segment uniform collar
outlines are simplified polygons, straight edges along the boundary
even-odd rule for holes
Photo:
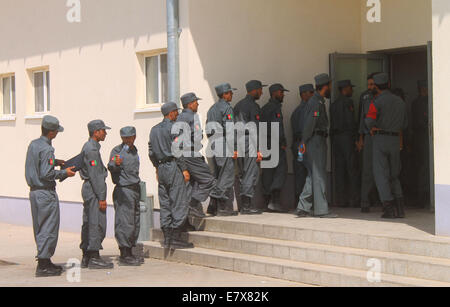
[[[41,136],[40,139],[50,145],[51,145],[51,140],[49,139],[45,136]]]
[[[270,102],[275,103],[273,104],[281,105],[282,103],[276,99],[271,97],[269,101]]]
[[[256,102],[255,98],[252,96],[248,94],[247,93],[246,99],[247,99],[253,102]]]
[[[193,115],[195,114],[191,109],[185,108],[187,109],[183,109],[182,113],[185,113]]]
[[[172,121],[168,118],[164,118],[162,122],[165,123],[173,123],[173,121]]]
[[[317,90],[314,95],[315,97],[319,99],[320,102],[325,103],[325,98],[321,96],[319,92]]]
[[[228,105],[232,105],[230,103],[225,100],[226,99],[220,98],[222,99],[219,99],[218,103],[224,103]]]
[[[100,149],[101,147],[100,143],[91,138],[90,137],[89,142],[94,145],[97,149]]]

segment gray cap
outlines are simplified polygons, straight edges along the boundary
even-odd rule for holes
[[[100,130],[110,130],[111,128],[105,125],[105,123],[101,120],[94,120],[90,122],[89,121],[88,127],[88,131],[91,132],[97,131]]]
[[[342,80],[338,82],[338,88],[341,88],[342,89],[349,86],[352,87],[356,87],[352,84],[351,80]]]
[[[277,91],[289,92],[289,90],[285,89],[283,85],[278,83],[276,84],[272,84],[274,85],[270,86],[269,90],[270,94],[271,94]]]
[[[215,87],[216,92],[219,97],[221,95],[227,93],[231,91],[236,91],[237,89],[230,87],[232,86],[228,83],[224,83]]]
[[[328,74],[323,73],[316,76],[315,79],[316,86],[319,86],[326,85],[331,82],[331,80]]]
[[[44,117],[42,121],[42,127],[50,131],[54,131],[63,132],[64,130],[64,128],[59,124],[59,120],[55,117],[48,115]]]
[[[120,136],[123,137],[131,137],[136,135],[136,128],[131,126],[129,126],[122,128],[120,131]]]
[[[170,114],[171,112],[179,109],[177,105],[176,104],[172,102],[167,102],[169,103],[166,103],[161,107],[161,111],[164,116],[166,116]]]
[[[421,88],[428,88],[428,81],[426,80],[419,80],[418,83],[418,87]]]
[[[379,73],[374,76],[374,82],[376,85],[380,85],[387,84],[389,81],[389,75],[386,73]]]
[[[247,92],[251,92],[251,91],[259,89],[265,87],[267,87],[267,85],[263,85],[261,81],[257,80],[252,80],[246,83],[246,88]]]
[[[181,97],[181,100],[183,107],[187,106],[188,104],[193,102],[195,101],[202,100],[202,99],[197,97],[195,93],[187,93]]]
[[[305,92],[313,92],[315,91],[314,88],[313,84],[304,84],[299,87],[300,94],[304,93]]]

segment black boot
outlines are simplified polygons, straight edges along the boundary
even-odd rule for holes
[[[220,200],[218,200],[218,206],[217,215],[218,217],[222,217],[237,216],[238,214],[238,213],[233,211],[233,209],[229,210],[231,209],[227,208],[227,201],[222,199]]]
[[[168,249],[170,248],[171,240],[171,236],[172,228],[162,228],[162,230],[164,238],[162,242],[161,241],[161,246],[166,249]]]
[[[62,274],[62,270],[60,270],[51,265],[51,263],[50,259],[38,259],[38,264],[35,275],[37,277],[50,277],[59,276]]]
[[[218,215],[217,214],[218,200],[216,198],[212,198],[211,196],[209,205],[207,209],[207,214],[214,216]]]
[[[384,203],[384,213],[382,216],[382,218],[387,219],[394,219],[396,218],[395,209],[392,201],[389,201]]]
[[[122,266],[140,266],[140,261],[134,257],[133,257],[131,252],[131,248],[123,247],[120,249],[119,265]]]
[[[107,262],[101,258],[99,252],[97,251],[93,251],[95,252],[90,252],[90,258],[88,266],[89,269],[111,269],[115,266],[113,265],[115,264]]]
[[[191,216],[197,218],[204,218],[206,217],[204,212],[203,211],[203,207],[202,205],[198,200],[192,199],[189,206],[189,216]]]
[[[88,251],[82,250],[83,254],[81,264],[81,268],[88,268],[88,266],[90,258],[90,253]]]
[[[60,271],[63,272],[64,272],[64,268],[62,266],[56,265],[50,260],[52,259],[49,259],[49,265],[55,269]]]
[[[251,208],[251,200],[250,198],[246,196],[242,196],[242,203],[240,213],[243,215],[255,215],[262,214],[262,212],[256,209]]]
[[[171,242],[170,246],[174,249],[187,249],[192,248],[195,246],[193,244],[182,240],[181,235],[182,234],[180,228],[176,228],[178,229],[172,229]]]
[[[399,218],[405,218],[405,213],[404,209],[405,205],[404,198],[400,198],[396,200],[396,217]]]
[[[277,190],[276,190],[272,192],[272,195],[271,200],[268,206],[268,209],[273,212],[283,213],[285,211],[281,208],[280,195],[281,191]]]

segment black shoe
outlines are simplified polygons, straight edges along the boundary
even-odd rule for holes
[[[296,209],[294,214],[299,218],[309,217],[311,215],[307,212],[299,209]]]
[[[384,205],[384,213],[381,218],[386,219],[395,219],[396,217],[394,206],[392,202],[385,202]]]
[[[49,263],[49,265],[53,268],[62,272],[64,272],[64,268],[62,266],[56,265],[53,263],[52,262],[50,258]]]
[[[240,212],[241,215],[258,215],[262,214],[262,212],[256,209],[254,209],[242,208]]]
[[[244,196],[242,196],[242,202],[240,210],[240,214],[243,215],[257,215],[262,214],[262,211],[261,211],[257,209],[251,208],[251,201],[250,197]]]
[[[35,274],[36,277],[52,277],[59,276],[62,274],[62,270],[60,270],[49,264],[51,263],[49,259],[38,259],[38,265]]]
[[[272,211],[273,212],[280,213],[284,213],[285,211],[281,206],[280,196],[281,192],[282,191],[277,190],[273,191],[270,203],[269,201],[268,209]]]
[[[405,205],[404,198],[400,198],[396,200],[396,204],[395,209],[396,217],[399,218],[405,218],[405,213],[404,209]]]
[[[107,262],[100,257],[99,252],[92,252],[89,262],[88,267],[90,269],[110,269],[114,268],[114,264],[112,263]]]
[[[206,217],[205,213],[203,212],[203,208],[202,204],[198,201],[194,199],[192,199],[190,204],[189,207],[189,216],[191,216],[197,218],[201,218],[201,219]]]
[[[212,198],[211,196],[209,205],[207,209],[207,214],[214,216],[218,215],[217,214],[218,200],[216,198]]]
[[[90,256],[89,252],[83,250],[83,254],[81,264],[81,268],[88,268],[89,260],[90,260]]]
[[[119,266],[140,266],[141,264],[139,260],[134,257],[133,256],[131,252],[131,248],[120,248],[121,256],[120,254],[119,261]]]
[[[195,246],[191,243],[182,240],[181,235],[181,231],[178,227],[178,229],[172,229],[171,242],[170,247],[173,249],[189,249],[194,247]]]
[[[222,217],[237,216],[238,214],[238,213],[234,211],[227,208],[227,201],[222,199],[217,201],[218,205],[217,215],[218,217]]]
[[[162,228],[162,230],[164,237],[163,241],[161,243],[162,247],[166,249],[170,249],[171,237],[172,228]]]

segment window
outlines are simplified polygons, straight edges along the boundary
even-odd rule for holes
[[[168,86],[167,63],[167,54],[163,53],[155,56],[145,57],[145,66],[146,88],[146,105],[167,102],[168,98]]]
[[[35,97],[35,113],[46,113],[50,111],[50,71],[34,71],[33,74],[34,83]]]
[[[1,92],[0,101],[2,104],[2,115],[14,115],[16,112],[16,108],[15,85],[15,75],[12,75],[8,76],[0,77],[0,86]]]

